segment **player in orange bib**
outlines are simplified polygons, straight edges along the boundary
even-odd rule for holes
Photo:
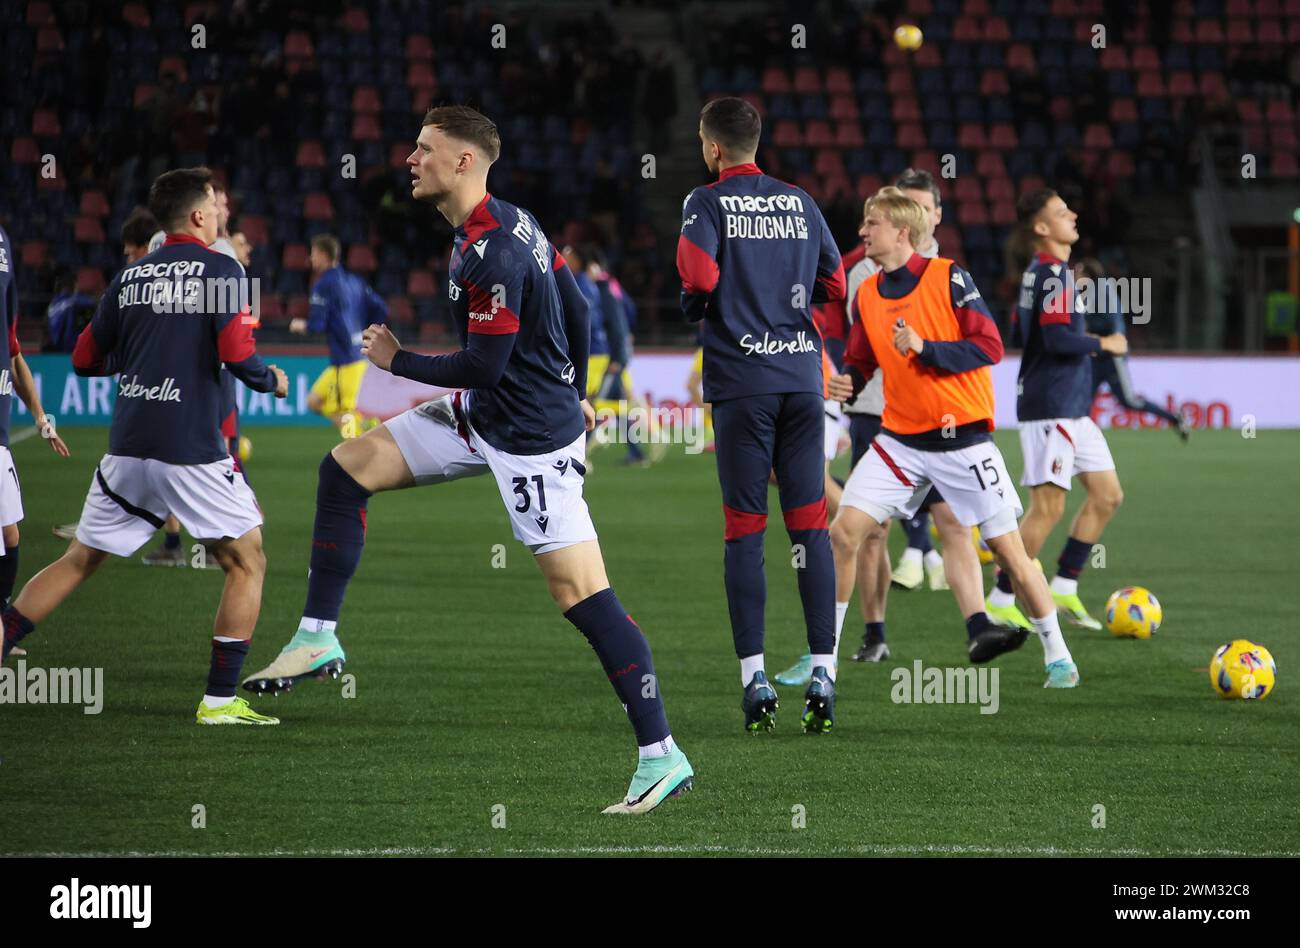
[[[976,526],[1035,617],[1030,619],[1044,646],[1048,688],[1071,688],[1079,682],[1078,670],[1064,640],[1046,581],[1026,554],[1016,520],[1023,510],[1001,454],[992,439],[994,404],[990,366],[1000,360],[1004,351],[996,326],[970,275],[950,259],[922,257],[914,251],[913,236],[929,232],[923,208],[896,188],[885,188],[867,202],[864,241],[868,254],[882,269],[859,287],[856,302],[859,319],[852,328],[846,352],[846,374],[831,378],[834,397],[852,400],[879,366],[883,376],[884,406],[881,431],[848,479],[831,532],[837,576],[836,630],[841,629],[855,583],[857,553],[867,536],[881,536],[890,518],[913,516],[932,486],[937,487],[961,524]],[[982,579],[973,547],[966,543],[954,563],[945,556],[947,576],[967,625],[970,661],[985,662],[1024,643],[1028,631],[992,623],[983,608]]]

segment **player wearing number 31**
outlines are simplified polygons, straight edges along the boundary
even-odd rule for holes
[[[859,320],[853,325],[846,351],[847,374],[832,377],[832,395],[851,402],[879,366],[882,372],[885,403],[881,431],[849,476],[831,533],[837,576],[837,622],[842,624],[854,586],[857,554],[866,536],[880,534],[889,518],[913,516],[932,485],[937,488],[961,524],[980,527],[981,534],[1033,614],[1032,623],[1046,650],[1047,687],[1075,687],[1078,672],[1063,638],[1046,581],[1027,556],[1016,524],[1022,506],[992,436],[994,405],[990,366],[1000,360],[1004,350],[996,327],[970,275],[948,258],[923,258],[914,251],[914,237],[929,231],[923,208],[894,187],[884,189],[868,201],[865,209],[864,244],[867,254],[882,270],[859,286],[856,299]],[[983,662],[1023,644],[1028,630],[991,623],[984,608],[978,559],[973,555],[947,575],[966,623],[970,661]]]
[[[347,585],[358,567],[365,539],[366,507],[372,493],[492,474],[517,539],[532,551],[556,604],[592,645],[635,731],[640,761],[627,796],[604,812],[640,814],[691,787],[693,770],[670,733],[648,643],[609,585],[596,533],[584,497],[585,433],[594,426],[594,411],[585,399],[589,328],[586,302],[564,262],[530,213],[487,194],[487,171],[502,147],[496,125],[473,109],[448,105],[428,111],[408,162],[414,199],[433,204],[456,230],[448,274],[451,312],[464,348],[448,355],[424,356],[405,350],[385,327],[371,324],[363,333],[361,352],[383,371],[457,392],[411,409],[360,437],[343,442],[321,461],[307,598],[298,631],[272,665],[248,679],[244,687],[255,692],[288,690],[298,680],[338,675],[345,659],[335,631]],[[483,604],[483,621],[502,621],[490,604]]]

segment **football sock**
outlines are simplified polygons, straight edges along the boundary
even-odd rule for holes
[[[909,549],[917,549],[921,555],[933,549],[929,531],[929,516],[927,512],[921,511],[914,518],[902,520],[903,529],[906,535]]]
[[[932,569],[943,565],[943,560],[941,554],[932,548],[923,555],[924,563],[927,568]]]
[[[1013,596],[1014,594],[1011,577],[1007,571],[998,568],[996,579],[996,589],[1000,592]],[[1005,603],[999,602],[998,605],[1006,605],[1011,603]]]
[[[1070,580],[1077,580],[1086,564],[1094,544],[1081,541],[1073,537],[1069,537],[1061,554],[1058,559],[1058,576]]]
[[[1078,579],[1068,579],[1059,575],[1052,578],[1050,585],[1050,591],[1059,595],[1069,595],[1077,593],[1078,583]]]
[[[764,656],[761,652],[747,657],[741,658],[741,672],[742,686],[746,688],[756,672],[765,671]]]
[[[1056,612],[1052,612],[1041,618],[1031,618],[1031,622],[1043,645],[1046,665],[1059,660],[1071,660],[1072,657],[1060,630],[1058,618]]]
[[[11,547],[5,546],[5,555],[0,558],[0,604],[7,603],[12,594],[16,579],[19,563],[19,546],[15,545]]]
[[[643,634],[619,601],[612,588],[607,588],[572,606],[564,615],[587,639],[596,653],[619,699],[623,703],[636,735],[638,747],[649,747],[664,741],[670,734],[659,683],[655,675],[650,647]]]
[[[869,622],[865,623],[865,638],[864,640],[866,644],[878,644],[886,642],[885,622]]]
[[[655,758],[667,756],[675,749],[675,743],[671,735],[669,735],[661,741],[648,745],[642,746],[638,746],[638,755],[639,759]]]
[[[180,535],[179,531],[174,533],[165,530],[163,547],[167,552],[179,550],[180,546]]]
[[[910,546],[904,550],[899,562],[900,566],[913,563],[920,564],[923,559],[923,552],[918,548]]]
[[[1011,592],[1004,592],[1000,587],[996,587],[989,592],[988,600],[989,604],[994,607],[1003,608],[1015,605],[1015,595]]]
[[[831,654],[835,646],[834,610],[835,594],[836,579],[832,548],[829,537],[825,499],[823,497],[812,503],[784,511],[784,519],[792,547],[802,549],[804,553],[803,566],[796,571],[807,631],[808,651],[812,654]]]
[[[313,533],[307,596],[303,611],[304,616],[322,620],[337,621],[347,587],[359,564],[364,546],[366,529],[366,509],[371,493],[360,486],[338,463],[330,453],[320,463],[317,497],[317,507]]]
[[[829,677],[833,682],[836,677],[836,656],[828,654],[813,654],[811,657],[811,663],[813,668],[821,667],[825,668]]]
[[[3,646],[0,652],[0,659],[6,658],[14,646],[33,631],[35,627],[33,622],[11,605],[5,608],[3,615]]]
[[[213,636],[210,665],[204,701],[210,707],[220,706],[232,700],[235,695],[241,669],[250,647],[250,641],[221,636]],[[217,700],[215,705],[209,699]]]
[[[838,656],[838,650],[844,624],[849,606],[849,602],[837,602],[835,605],[835,652]]]
[[[336,639],[336,632],[337,622],[317,619],[305,616],[301,619],[293,640],[296,645],[312,647],[320,647],[332,645]]]
[[[734,642],[737,657],[760,654],[764,651],[764,610],[766,595],[766,584],[764,566],[764,530],[726,540],[724,551],[724,578]]]
[[[990,624],[987,614],[982,611],[973,614],[965,620],[968,637],[968,640],[974,639],[978,634],[988,628]]]

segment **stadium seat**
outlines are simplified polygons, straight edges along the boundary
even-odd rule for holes
[[[57,22],[50,4],[41,0],[34,0],[27,5],[25,22],[28,26],[37,27],[52,25]]]
[[[371,114],[358,114],[354,118],[351,130],[351,140],[358,142],[378,142],[383,140],[382,130],[377,115]]]
[[[62,133],[60,120],[55,109],[41,108],[34,111],[31,131],[34,136],[43,138],[48,137],[58,138]]]
[[[354,113],[378,113],[382,111],[382,105],[377,90],[371,86],[359,86],[353,92],[351,100],[351,108]]]
[[[11,146],[10,156],[11,160],[15,165],[26,164],[37,164],[41,159],[41,154],[36,142],[31,138],[15,138]]]
[[[92,295],[98,295],[103,293],[106,283],[103,272],[99,267],[85,266],[77,269],[76,283],[79,291]]]
[[[349,248],[346,258],[346,268],[351,271],[368,275],[374,273],[377,268],[377,264],[373,249],[367,244],[353,244]]]
[[[304,295],[294,295],[288,299],[286,307],[286,315],[291,319],[305,319],[309,316],[310,306],[308,297]]]
[[[414,310],[410,301],[405,295],[393,295],[388,297],[386,301],[389,309],[389,324],[396,326],[410,326],[415,324]]]
[[[76,219],[74,223],[74,239],[79,243],[103,243],[106,239],[103,227],[98,218],[82,216]]]
[[[283,53],[286,59],[311,59],[314,54],[314,48],[310,36],[301,30],[295,30],[287,33],[284,42]]]
[[[110,214],[110,208],[107,199],[101,190],[92,189],[84,192],[81,199],[79,211],[81,215],[102,218]]]
[[[790,93],[794,91],[788,75],[783,68],[772,66],[764,70],[761,82],[761,91],[768,95],[784,93]]]
[[[335,215],[333,205],[328,195],[320,192],[308,193],[303,200],[303,219],[310,221],[332,221]]]
[[[363,9],[352,7],[347,10],[342,19],[342,23],[345,29],[354,34],[365,34],[370,32],[370,21],[367,12]]]
[[[437,295],[436,284],[432,273],[423,269],[413,269],[408,276],[407,295],[413,298],[430,298]]]
[[[281,267],[287,270],[302,271],[310,268],[309,248],[303,243],[285,243],[281,258]]]
[[[324,168],[326,164],[326,158],[324,150],[320,142],[316,140],[308,140],[300,143],[297,150],[295,164],[300,168]]]
[[[35,240],[23,241],[21,253],[21,262],[24,269],[34,270],[46,266],[48,259],[48,245],[45,241]]]

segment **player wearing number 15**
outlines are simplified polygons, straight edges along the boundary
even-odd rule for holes
[[[502,146],[495,124],[471,108],[447,105],[429,110],[408,161],[414,199],[433,204],[455,229],[449,272],[450,309],[464,348],[448,355],[424,356],[402,349],[388,328],[372,324],[363,333],[361,351],[375,366],[396,375],[458,392],[411,409],[358,438],[342,442],[321,463],[306,605],[298,631],[273,664],[244,682],[254,692],[287,690],[297,680],[339,674],[345,658],[335,632],[346,588],[359,563],[365,539],[366,506],[372,493],[492,474],[516,536],[533,553],[557,605],[593,647],[635,731],[640,760],[627,796],[604,811],[639,815],[691,787],[693,770],[671,736],[648,642],[611,589],[584,494],[585,432],[594,425],[594,412],[585,398],[588,333],[588,307],[564,262],[530,213],[486,193],[487,174]]]
[[[961,524],[976,526],[1029,605],[1045,651],[1049,687],[1074,687],[1079,675],[1062,637],[1047,583],[1026,555],[1016,524],[1021,505],[992,436],[994,403],[990,366],[1001,359],[1004,346],[972,277],[950,259],[922,257],[914,251],[913,235],[929,231],[923,208],[896,188],[886,188],[866,202],[863,235],[867,256],[879,263],[882,271],[860,284],[855,302],[859,318],[852,328],[846,351],[847,374],[832,378],[832,394],[848,399],[857,395],[878,366],[883,377],[884,407],[881,431],[849,477],[831,533],[837,574],[837,622],[842,623],[854,585],[857,553],[867,535],[880,534],[889,518],[913,516],[932,486],[938,489]],[[978,561],[972,558],[969,575],[958,569],[948,578],[966,623],[971,661],[981,663],[1024,643],[1026,630],[992,624],[983,608]]]

